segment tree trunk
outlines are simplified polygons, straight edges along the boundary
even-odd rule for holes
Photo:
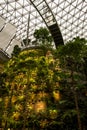
[[[75,104],[77,113],[78,126],[79,130],[82,130],[81,123],[80,114],[79,110],[78,101],[77,95],[74,84],[74,78],[73,77],[74,73],[72,69],[71,73],[71,77],[72,81],[71,80],[72,84],[73,92]]]
[[[77,114],[78,124],[79,130],[82,130],[81,126],[81,122],[79,109],[78,104],[78,100],[76,91],[74,89],[73,94],[74,92],[74,97],[75,103]]]
[[[5,123],[4,130],[5,130],[9,129],[7,127],[7,120]]]

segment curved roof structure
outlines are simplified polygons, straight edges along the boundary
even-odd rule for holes
[[[0,48],[1,48],[9,54],[11,53],[12,49],[16,44],[20,46],[21,46],[21,41],[27,37],[29,37],[29,39],[33,39],[33,34],[35,29],[39,29],[41,27],[48,27],[54,39],[54,42],[58,42],[58,38],[60,43],[64,44],[68,41],[78,36],[83,38],[87,38],[87,0],[0,0]],[[55,33],[52,32],[57,32],[58,35],[55,38]],[[53,25],[57,24],[56,25],[56,26]]]

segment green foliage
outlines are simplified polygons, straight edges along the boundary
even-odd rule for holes
[[[8,89],[5,85],[5,81],[7,74],[6,76],[6,72],[5,74],[4,72],[0,74],[0,97],[2,97],[8,95]]]
[[[52,43],[53,40],[52,37],[49,32],[46,28],[41,27],[40,29],[36,29],[34,33],[34,36],[36,40],[35,39],[35,44],[41,48],[39,49],[42,49],[44,53],[44,57],[49,49],[50,50],[52,51],[53,46]]]
[[[13,56],[5,67],[4,74],[7,74],[2,76],[0,76],[0,85],[5,86],[3,87],[10,91],[8,91],[8,95],[3,93],[5,93],[4,89],[0,89],[4,91],[3,92],[0,99],[0,117],[1,125],[14,128],[22,128],[24,129],[26,127],[37,130],[43,130],[41,129],[48,130],[58,130],[56,129],[63,130],[78,130],[77,116],[78,114],[75,104],[74,93],[75,91],[76,93],[82,126],[85,130],[87,127],[86,128],[87,120],[87,109],[86,111],[87,105],[87,89],[86,87],[87,83],[86,79],[87,73],[83,70],[87,70],[87,63],[85,59],[87,59],[87,48],[86,41],[85,39],[75,38],[64,46],[59,47],[57,51],[56,49],[54,53],[53,50],[47,51],[49,50],[47,47],[45,52],[42,46],[42,49],[41,47],[37,49],[28,49],[21,52],[16,56]],[[42,111],[41,107],[40,110],[37,109],[40,103],[42,103],[42,106],[45,107]]]
[[[61,56],[61,58],[65,58],[64,59],[69,57],[73,59],[71,60],[76,60],[77,61],[81,60],[82,52],[83,52],[83,48],[87,47],[86,46],[87,41],[83,39],[81,39],[77,37],[78,38],[73,39],[73,40],[68,42],[68,43],[63,46],[60,46],[58,50],[59,59]]]
[[[16,58],[21,51],[21,48],[17,45],[15,45],[12,53],[12,56],[16,56]]]
[[[56,57],[59,57],[60,61],[60,66],[62,69],[62,73],[60,73],[61,81],[60,80],[60,85],[61,87],[60,92],[62,95],[62,99],[60,101],[60,106],[64,113],[62,119],[67,115],[69,114],[69,115],[68,121],[65,117],[64,123],[65,122],[67,125],[67,127],[71,127],[66,123],[69,123],[70,120],[76,120],[76,117],[77,117],[77,120],[80,120],[77,127],[77,124],[73,130],[79,126],[79,128],[77,129],[81,130],[82,125],[83,123],[83,119],[81,118],[84,112],[83,113],[83,108],[81,106],[81,102],[83,98],[85,103],[86,103],[86,97],[85,90],[87,93],[86,84],[87,84],[86,79],[86,74],[84,72],[84,63],[86,63],[84,59],[84,52],[86,53],[87,45],[86,46],[87,42],[85,39],[81,39],[78,37],[74,39],[73,40],[68,42],[65,46],[61,46],[59,47],[57,52],[56,53]],[[74,112],[76,108],[76,116],[75,115],[74,117],[71,113],[73,109]],[[84,94],[82,94],[82,91],[84,91]],[[86,108],[86,107],[84,103],[84,108]],[[86,59],[87,57],[87,55],[85,55]],[[84,110],[86,113],[86,109]],[[83,126],[86,127],[86,126],[87,125]],[[85,120],[85,115],[84,118]]]
[[[44,45],[46,41],[47,41],[51,43],[52,41],[52,37],[50,35],[49,31],[45,28],[41,27],[40,29],[36,29],[34,33],[34,37],[38,40],[40,40]]]
[[[14,121],[14,125],[16,122],[16,120],[24,125],[22,126],[25,127],[28,125],[28,118],[30,119],[31,117],[31,122],[30,120],[29,124],[31,123],[35,128],[35,126],[42,127],[42,121],[44,114],[49,113],[49,110],[52,109],[52,105],[53,107],[53,108],[57,109],[56,104],[55,106],[52,102],[54,101],[53,92],[54,91],[53,84],[53,70],[51,70],[50,65],[50,59],[51,61],[53,57],[45,57],[42,49],[36,49],[38,50],[31,49],[33,50],[25,50],[21,52],[20,53],[17,57],[13,57],[8,63],[5,69],[5,71],[7,75],[6,85],[9,89],[9,93],[8,102],[11,107],[9,108],[11,109],[6,109],[7,113],[7,118],[5,119],[7,123],[12,125]],[[43,102],[45,101],[49,108],[50,109],[45,110],[45,112],[39,112],[43,114],[39,115],[40,118],[38,119],[36,118],[39,113],[35,112],[37,110],[34,110],[30,104],[30,103],[35,106],[39,101]],[[48,93],[49,96],[44,97],[44,96],[39,97],[39,93],[43,93],[47,95],[46,93]],[[55,87],[56,89],[56,81],[54,81]],[[13,97],[14,99],[14,103],[12,103]],[[12,120],[12,122],[11,123],[8,119]],[[33,113],[36,116],[34,117],[33,118]],[[22,115],[19,114],[22,113]],[[32,122],[33,120],[34,122],[34,123]],[[45,124],[44,128],[46,126]],[[17,119],[15,119],[16,117]],[[48,118],[47,120],[49,120]],[[51,108],[50,107],[51,105]],[[50,116],[49,117],[50,119]]]

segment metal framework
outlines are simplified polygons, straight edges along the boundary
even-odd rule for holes
[[[83,38],[87,38],[87,0],[0,0],[0,32],[2,36],[2,31],[5,33],[7,33],[3,31],[5,30],[8,23],[10,24],[12,28],[15,28],[10,38],[7,42],[3,44],[3,41],[1,41],[1,36],[0,37],[0,47],[4,49],[7,53],[11,52],[14,43],[14,41],[12,45],[12,42],[14,38],[17,42],[18,40],[17,44],[21,44],[21,41],[27,37],[28,18],[30,14],[29,28],[28,37],[32,39],[33,39],[33,34],[35,29],[37,29],[41,27],[48,27],[54,39],[54,42],[56,42],[58,46],[59,41],[60,42],[65,43],[73,38],[78,36]],[[56,24],[56,27],[52,26]],[[57,32],[56,34],[53,32]],[[57,33],[58,35],[56,36]],[[57,42],[58,40],[58,44]],[[11,51],[10,49],[11,47]]]

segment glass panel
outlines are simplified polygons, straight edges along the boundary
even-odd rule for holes
[[[21,47],[21,42],[15,39],[14,39],[11,44],[6,51],[10,56],[13,50],[15,45],[19,45],[17,46]]]
[[[0,48],[4,48],[2,49],[5,50],[5,48],[9,43],[11,39],[16,32],[16,28],[12,25],[8,23],[7,24],[2,31],[1,33],[0,31]]]

